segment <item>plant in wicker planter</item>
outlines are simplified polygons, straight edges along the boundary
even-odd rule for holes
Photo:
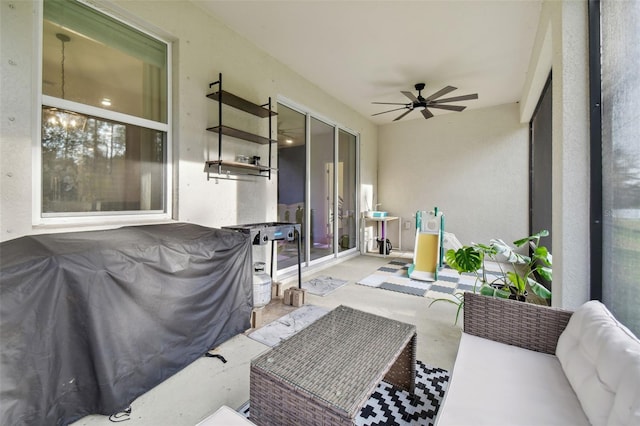
[[[552,256],[546,247],[540,245],[540,238],[548,236],[548,231],[544,230],[530,236],[513,242],[514,248],[500,239],[491,239],[488,245],[474,243],[470,246],[464,246],[457,250],[450,249],[445,254],[445,259],[448,265],[460,273],[474,273],[476,278],[473,291],[488,296],[513,299],[525,302],[529,290],[539,297],[545,300],[550,300],[551,292],[539,282],[540,278],[548,281],[552,281]],[[456,323],[464,302],[462,293],[453,294],[457,300],[445,299],[435,299],[432,304],[438,301],[446,301],[457,305]],[[487,259],[494,261],[499,266],[501,275],[488,274],[485,263]],[[531,250],[531,256],[516,253],[516,249],[528,244]],[[509,270],[505,271],[502,267],[506,263],[510,265]]]

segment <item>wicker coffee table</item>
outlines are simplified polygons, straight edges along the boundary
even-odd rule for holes
[[[250,420],[259,425],[350,425],[381,380],[385,381],[413,393],[415,384],[416,342],[416,326],[356,310],[345,306],[339,306],[300,332],[252,361],[250,377]]]

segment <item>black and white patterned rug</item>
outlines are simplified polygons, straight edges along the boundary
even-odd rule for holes
[[[438,281],[428,282],[412,279],[408,275],[408,270],[411,264],[406,258],[395,258],[388,263],[380,267],[372,274],[359,280],[357,284],[429,298],[448,298],[454,301],[458,300],[453,296],[456,292],[473,291],[476,281],[475,274],[465,273],[460,274],[446,265],[438,271]],[[485,261],[485,267],[489,272],[486,278],[491,281],[503,275],[500,265],[495,262]]]
[[[385,382],[381,382],[364,406],[356,420],[355,424],[361,426],[394,426],[415,425],[428,426],[433,425],[449,381],[449,374],[446,370],[429,366],[418,360],[416,368],[416,382],[415,393],[412,395]],[[236,411],[250,419],[250,407],[248,401]]]

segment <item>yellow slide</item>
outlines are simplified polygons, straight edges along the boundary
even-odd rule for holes
[[[434,212],[420,212],[421,217],[416,230],[416,234],[414,252],[414,261],[408,271],[409,278],[424,281],[436,281],[441,260],[441,250],[442,216],[436,209]]]

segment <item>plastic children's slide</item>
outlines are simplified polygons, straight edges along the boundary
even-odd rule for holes
[[[435,207],[433,211],[418,211],[416,214],[416,237],[415,242],[413,264],[409,267],[408,274],[410,278],[423,281],[436,281],[438,278],[438,271],[443,265],[443,245],[444,223],[444,215]]]

